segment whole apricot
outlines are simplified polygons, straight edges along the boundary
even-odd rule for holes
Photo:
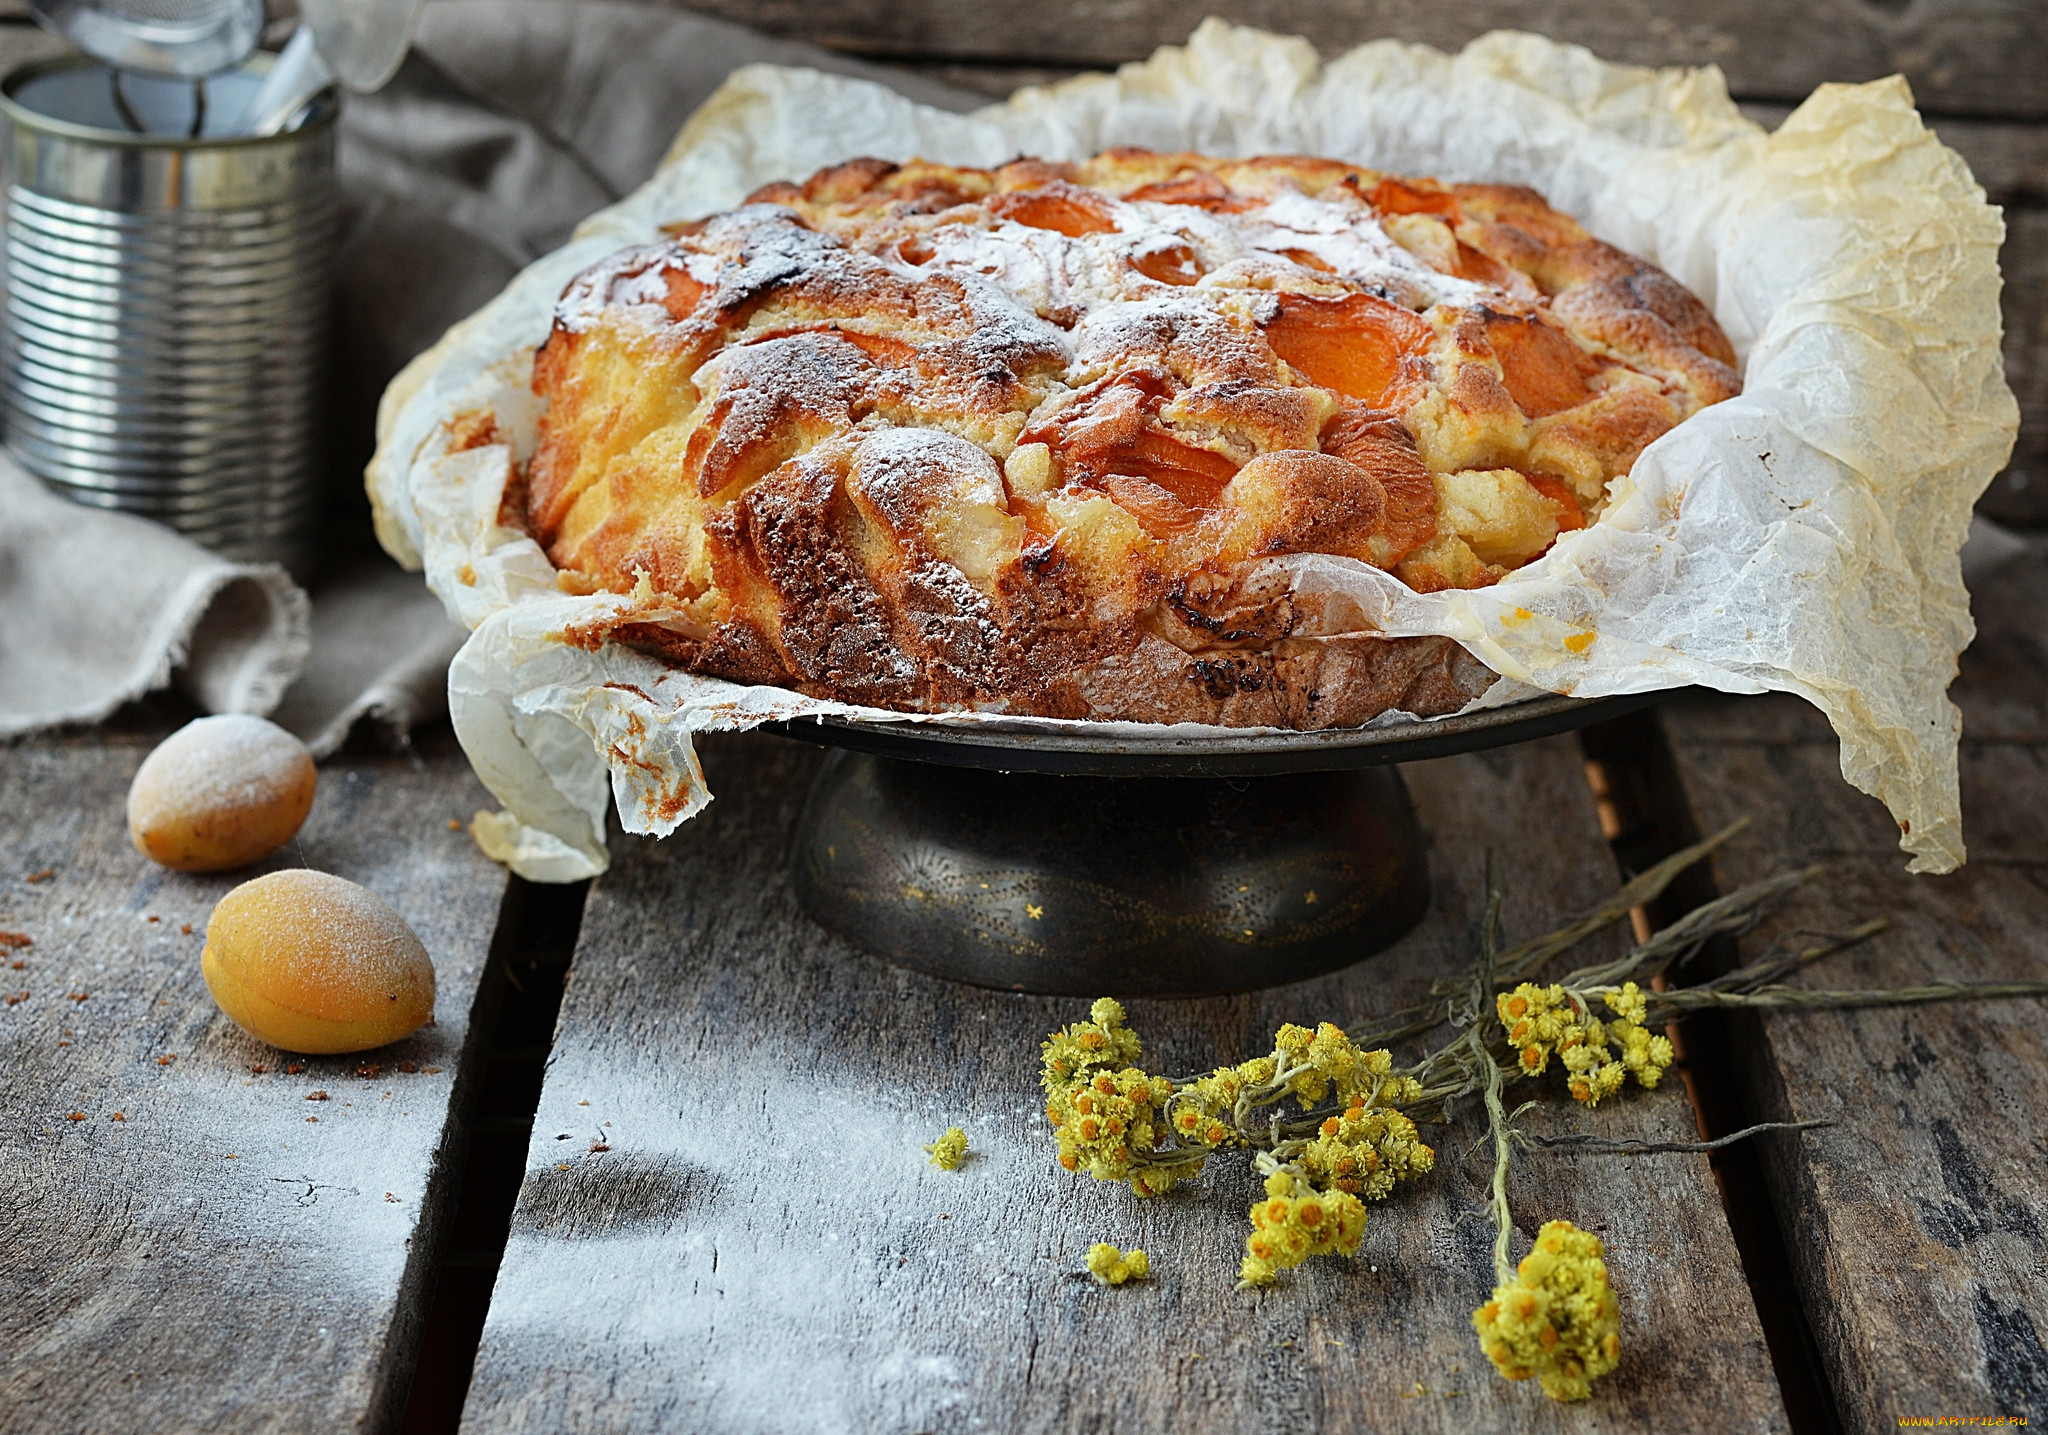
[[[171,735],[144,760],[131,784],[127,806],[130,833],[138,850],[158,864],[189,872],[221,871],[246,866],[270,854],[293,837],[311,809],[318,779],[310,752],[295,736],[266,720],[246,715],[218,715],[195,720]]]
[[[354,1052],[385,1045],[407,1036],[432,1017],[435,993],[434,967],[421,941],[399,914],[367,888],[330,874],[291,868],[245,882],[220,899],[209,920],[201,959],[204,978],[221,1009],[250,1035],[288,1051],[315,1054]]]

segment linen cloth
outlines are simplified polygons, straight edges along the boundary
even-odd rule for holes
[[[499,291],[522,267],[561,244],[579,221],[645,181],[690,113],[739,65],[766,61],[876,79],[923,103],[965,112],[986,97],[705,17],[604,0],[435,0],[426,7],[410,56],[385,91],[345,101],[337,151],[344,211],[337,259],[330,423],[332,507],[304,588],[277,565],[234,564],[147,520],[79,506],[49,492],[4,454],[0,466],[0,738],[106,718],[123,703],[173,684],[206,711],[268,714],[326,757],[365,721],[390,745],[446,711],[446,666],[465,636],[422,582],[376,550],[361,485],[378,395],[403,364]]]

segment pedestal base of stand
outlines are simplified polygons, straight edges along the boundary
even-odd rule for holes
[[[1421,918],[1430,898],[1420,830],[1405,786],[1394,766],[1245,779],[1069,777],[981,771],[835,751],[817,776],[797,830],[794,867],[797,896],[823,927],[888,961],[974,984],[1057,995],[1190,996],[1235,992],[1299,980],[1351,964],[1392,944]]]

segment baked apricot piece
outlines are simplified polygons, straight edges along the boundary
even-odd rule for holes
[[[368,889],[330,874],[291,868],[245,882],[220,899],[209,919],[201,961],[205,982],[223,1011],[252,1036],[288,1051],[316,1054],[353,1052],[383,1046],[409,1035],[433,1016],[435,973],[423,944],[397,912]]]
[[[1274,352],[1308,381],[1375,408],[1388,408],[1403,387],[1414,380],[1416,360],[1428,349],[1432,336],[1427,324],[1410,311],[1365,293],[1336,299],[1297,294],[1278,295],[1275,316],[1261,327]]]
[[[289,841],[301,826],[314,800],[318,777],[309,751],[295,736],[266,720],[246,715],[221,715],[198,719],[172,734],[145,759],[132,782],[127,807],[131,836],[139,852],[161,865],[188,872],[225,871],[255,863]]]
[[[1484,311],[1485,336],[1501,366],[1503,382],[1520,410],[1530,418],[1542,418],[1582,404],[1595,396],[1587,381],[1601,369],[1600,361],[1573,342],[1563,330],[1536,318],[1506,315]]]
[[[1117,225],[1106,203],[1093,190],[1056,180],[1041,187],[1000,194],[987,201],[988,210],[998,217],[1029,227],[1055,231],[1070,237],[1116,231]]]

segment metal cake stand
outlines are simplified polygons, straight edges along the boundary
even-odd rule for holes
[[[1413,927],[1429,906],[1429,880],[1421,829],[1397,764],[1530,740],[1613,718],[1661,697],[1659,693],[1585,701],[1553,696],[1460,717],[1388,728],[1179,739],[836,719],[768,724],[766,731],[835,748],[816,777],[797,828],[793,857],[796,893],[820,925],[888,961],[979,985],[1059,995],[1198,996],[1254,989],[1319,975],[1385,949]]]

